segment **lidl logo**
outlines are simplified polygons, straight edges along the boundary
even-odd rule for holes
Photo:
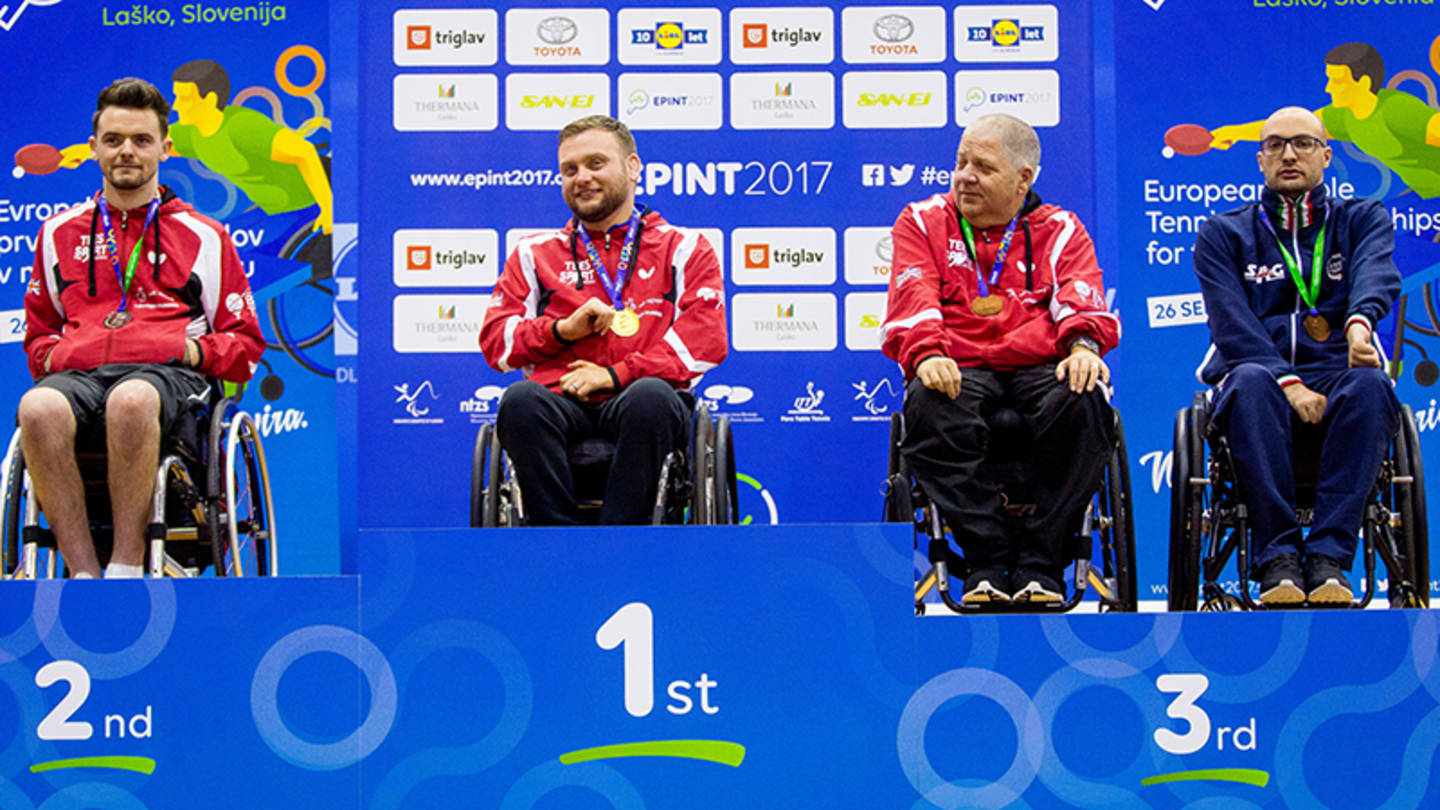
[[[746,269],[768,269],[770,265],[770,250],[768,244],[746,244],[744,251],[744,262]]]
[[[742,47],[747,48],[765,48],[768,43],[768,27],[766,23],[742,24]]]
[[[998,19],[992,21],[991,26],[969,26],[968,31],[968,39],[972,42],[990,42],[992,46],[999,48],[1014,48],[1025,42],[1040,42],[1044,40],[1044,25],[1022,26],[1017,19]]]
[[[632,30],[632,45],[653,45],[660,51],[682,51],[685,45],[706,45],[708,40],[708,29],[686,29],[681,22],[659,22],[653,28]]]
[[[995,21],[992,27],[991,38],[992,44],[1002,47],[1012,47],[1019,42],[1020,32],[1018,21],[1010,19]]]
[[[406,262],[407,270],[415,271],[432,269],[431,245],[424,246],[408,246],[406,253]]]
[[[406,43],[407,50],[429,50],[431,47],[431,27],[427,25],[414,25],[407,26]]]

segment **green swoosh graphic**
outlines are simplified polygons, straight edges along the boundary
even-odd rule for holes
[[[605,759],[632,757],[672,757],[705,760],[738,768],[745,756],[745,747],[737,743],[718,740],[658,740],[654,741],[617,744],[581,749],[562,754],[559,758],[562,764],[568,764]]]
[[[1226,769],[1202,769],[1154,775],[1141,780],[1141,786],[1187,781],[1228,781],[1252,785],[1258,787],[1265,787],[1268,783],[1270,776],[1267,772],[1255,769],[1235,768]]]
[[[132,771],[148,775],[154,772],[156,765],[155,760],[146,757],[130,756],[95,756],[63,759],[33,764],[28,770],[34,773],[74,768],[106,768]]]

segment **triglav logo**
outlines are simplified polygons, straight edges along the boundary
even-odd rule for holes
[[[498,14],[492,9],[402,9],[395,12],[393,21],[394,33],[392,56],[395,64],[403,66],[446,65],[462,65],[473,66],[494,64],[498,58]]]
[[[412,271],[431,270],[431,250],[430,246],[411,246],[407,249],[406,258],[406,266],[407,270]]]
[[[406,28],[407,34],[406,39],[407,49],[412,50],[429,50],[431,47],[431,27],[427,25],[413,25]]]
[[[434,390],[432,383],[427,379],[420,383],[412,390],[409,382],[391,386],[397,394],[395,403],[401,405],[406,416],[393,418],[393,424],[441,424],[444,420],[440,417],[429,417],[430,407],[439,397]]]
[[[768,26],[762,22],[757,24],[743,24],[742,29],[742,45],[746,48],[765,48],[768,44]]]
[[[768,269],[770,265],[768,244],[746,244],[744,248],[744,264],[747,269]]]

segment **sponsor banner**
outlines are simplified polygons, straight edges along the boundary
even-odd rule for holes
[[[850,6],[843,9],[841,17],[842,43],[842,59],[848,63],[933,63],[943,61],[946,56],[946,30],[945,9],[940,6],[905,6],[865,7]]]
[[[858,292],[846,294],[844,303],[845,317],[845,344],[848,349],[858,351],[880,351],[882,342],[881,327],[886,310],[887,292]]]
[[[493,229],[398,229],[392,237],[394,285],[402,287],[489,287],[495,285],[501,260],[498,254],[498,232]]]
[[[1199,324],[1203,325],[1208,322],[1203,299],[1201,292],[1184,294],[1146,297],[1149,326],[1153,328]]]
[[[404,74],[393,77],[393,127],[399,131],[488,131],[498,127],[498,78],[489,74]]]
[[[843,121],[846,128],[902,128],[943,127],[948,117],[947,83],[945,73],[938,71],[874,72],[847,72],[842,77]]]
[[[618,118],[633,130],[714,130],[721,128],[723,116],[723,82],[719,73],[622,73],[618,80]]]
[[[539,65],[565,66],[570,65],[602,65],[610,62],[609,39],[609,11],[605,9],[514,9],[507,11],[505,20],[506,60],[509,64],[526,66]]]
[[[1036,127],[1055,126],[1060,123],[1060,81],[1058,71],[1045,70],[957,71],[954,78],[956,123],[963,128],[983,115],[998,113],[1010,114]]]
[[[498,14],[490,9],[458,10],[432,10],[402,9],[394,13],[393,61],[398,66],[485,66],[497,64],[498,56]]]
[[[980,6],[960,5],[954,11],[955,59],[960,62],[1045,62],[1058,60],[1058,13],[1055,5],[1036,5],[1030,6],[1008,5]]]
[[[731,230],[731,281],[737,285],[830,285],[836,281],[835,232],[832,228],[743,227]]]
[[[730,61],[737,65],[756,64],[828,64],[834,60],[834,13],[830,7],[733,8],[729,20]]]
[[[0,343],[14,343],[23,342],[25,334],[25,312],[23,308],[7,310],[0,310]]]
[[[512,73],[506,76],[506,127],[511,130],[534,130],[557,131],[573,120],[584,116],[610,113],[610,85],[608,76],[600,73],[550,73],[538,74]]]
[[[394,351],[402,353],[479,353],[479,332],[489,300],[489,295],[460,295],[424,294],[420,295],[397,295],[392,301],[392,338]]]
[[[890,227],[852,227],[845,229],[843,237],[845,261],[844,270],[846,284],[853,285],[888,285],[893,250]]]
[[[756,391],[747,385],[723,383],[713,383],[705,386],[701,392],[698,403],[707,406],[713,416],[727,415],[731,423],[760,423],[765,421],[764,416],[754,410],[753,401]]]
[[[683,9],[644,9],[626,8],[619,11],[617,17],[617,57],[622,65],[715,65],[721,61],[721,16],[718,9],[687,8]]]
[[[470,423],[475,424],[493,422],[498,412],[499,401],[505,389],[499,385],[489,384],[478,387],[468,396],[460,401],[458,407],[458,413],[462,416],[468,417]]]
[[[768,73],[735,73],[730,77],[730,110],[731,126],[736,129],[828,129],[834,126],[834,76],[829,73]]]
[[[737,351],[828,351],[837,348],[836,296],[830,293],[737,293],[732,296],[730,308],[732,315],[731,334],[732,344]]]

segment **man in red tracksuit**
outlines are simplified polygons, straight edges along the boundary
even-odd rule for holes
[[[168,104],[153,84],[131,77],[116,81],[99,94],[89,147],[102,172],[103,188],[93,199],[50,217],[41,228],[33,271],[25,299],[26,322],[25,349],[36,385],[22,397],[18,410],[22,449],[34,487],[70,574],[81,578],[101,574],[89,527],[82,484],[75,458],[77,437],[96,437],[103,427],[114,525],[114,543],[106,577],[139,576],[143,559],[144,536],[158,463],[160,439],[186,416],[186,400],[206,397],[209,376],[239,382],[249,379],[264,347],[252,296],[237,252],[225,230],[157,183],[158,164],[168,155]]]
[[[894,251],[883,336],[885,353],[900,364],[908,380],[904,410],[906,433],[902,451],[924,492],[934,502],[964,552],[969,567],[962,602],[1060,602],[1066,594],[1061,574],[1064,540],[1073,533],[1113,448],[1113,419],[1108,404],[1108,368],[1100,357],[1119,341],[1119,320],[1107,307],[1105,289],[1090,238],[1074,213],[1043,203],[1030,186],[1039,167],[1040,143],[1032,127],[1011,116],[992,114],[966,128],[958,149],[951,193],[910,204],[892,228]],[[990,417],[1001,405],[1016,409],[1036,438],[1037,510],[1025,518],[1023,536],[1011,537],[1005,528],[999,485],[985,476],[982,465],[988,446]]]
[[[615,448],[599,520],[603,524],[648,523],[664,456],[685,441],[690,410],[676,390],[690,388],[728,353],[722,275],[714,250],[700,233],[670,225],[659,214],[634,203],[641,163],[626,125],[605,115],[573,121],[560,132],[558,154],[564,200],[575,216],[564,228],[523,238],[509,258],[494,291],[478,340],[489,364],[501,371],[521,369],[527,378],[508,387],[496,416],[499,439],[514,464],[532,525],[573,524],[579,520],[567,457],[567,446],[592,435],[614,440]]]

